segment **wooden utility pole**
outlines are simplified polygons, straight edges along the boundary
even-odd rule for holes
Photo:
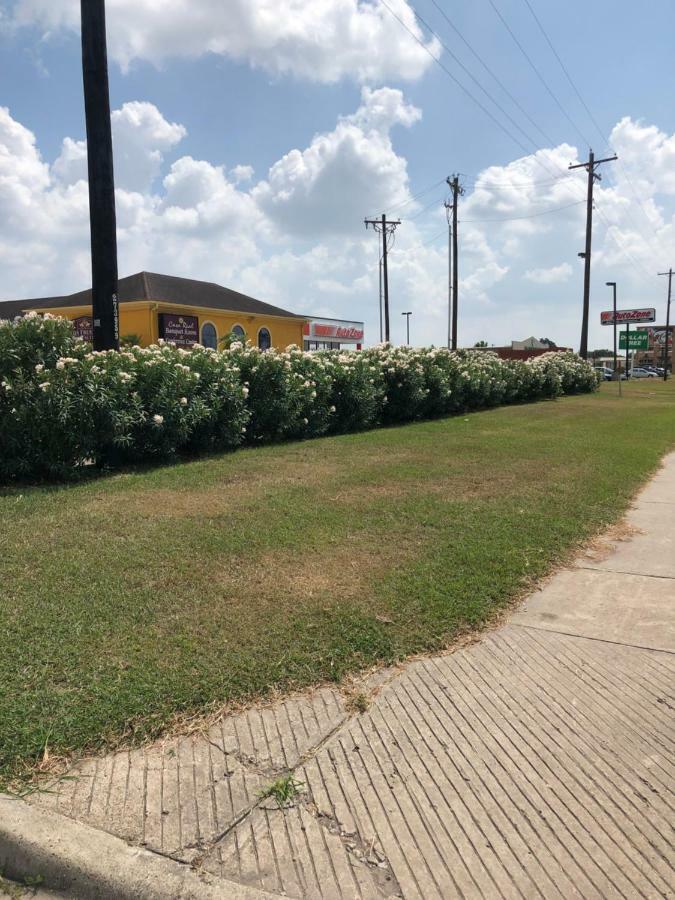
[[[579,355],[586,360],[588,353],[588,328],[590,297],[591,254],[592,232],[593,190],[595,180],[601,180],[601,176],[594,171],[596,167],[605,162],[616,160],[617,155],[599,160],[595,160],[593,151],[589,151],[589,158],[587,162],[574,165],[569,165],[568,169],[586,168],[588,173],[586,229],[585,251],[582,255],[585,263],[584,276],[584,287],[582,321]]]
[[[81,26],[82,58],[87,144],[92,272],[93,344],[95,350],[119,349],[118,279],[113,161],[105,21],[105,0],[81,0]]]
[[[450,207],[452,211],[452,248],[451,259],[452,281],[452,306],[450,337],[449,345],[452,350],[457,350],[458,308],[458,197],[464,193],[464,189],[459,185],[459,178],[456,174],[451,180],[450,176],[446,180],[452,191],[452,204],[446,203],[446,209]]]
[[[388,286],[388,236],[393,233],[398,225],[401,224],[400,220],[387,220],[386,215],[383,213],[380,219],[364,219],[366,227],[372,226],[376,232],[382,235],[382,265],[383,287],[384,313],[385,341],[389,343],[390,339],[389,295]]]
[[[667,275],[669,279],[668,284],[667,313],[666,311],[666,329],[664,345],[664,361],[663,365],[664,371],[664,381],[666,381],[668,376],[668,352],[670,333],[670,315],[672,288],[672,281],[673,271],[671,267],[668,272],[658,273],[661,276]]]

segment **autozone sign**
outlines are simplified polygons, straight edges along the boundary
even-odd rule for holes
[[[613,310],[601,312],[601,325],[607,325],[622,324],[628,324],[654,322],[656,312],[654,308],[641,308],[637,309],[617,310],[615,319]]]
[[[359,343],[363,340],[364,332],[364,323],[356,322],[314,319],[306,323],[304,327],[304,336],[311,340],[331,340],[353,342]]]

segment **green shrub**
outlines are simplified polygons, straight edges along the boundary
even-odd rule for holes
[[[549,353],[528,362],[502,361],[492,352],[400,348],[381,345],[361,352],[329,351],[311,354],[294,347],[266,352],[234,340],[222,353],[198,345],[188,350],[161,342],[148,348],[133,346],[121,351],[94,352],[73,334],[71,322],[49,316],[29,316],[0,324],[0,480],[72,477],[90,465],[113,468],[128,462],[169,459],[179,454],[232,449],[244,442],[257,443],[313,437],[512,403],[525,402],[596,389],[598,381],[591,366],[572,353]]]

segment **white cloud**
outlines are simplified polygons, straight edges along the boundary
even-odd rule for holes
[[[571,265],[568,263],[563,263],[559,265],[546,268],[528,269],[524,274],[524,278],[534,283],[543,285],[556,283],[566,281],[572,276],[573,272]]]
[[[124,190],[144,192],[150,189],[154,180],[160,172],[165,152],[169,151],[184,138],[187,132],[182,125],[168,122],[153,104],[146,102],[129,102],[111,113],[114,153],[115,184]],[[52,172],[63,184],[73,184],[82,179],[87,179],[87,164],[86,141],[75,141],[67,136],[63,142],[61,154],[53,164]]]
[[[169,58],[194,58],[212,53],[243,61],[277,75],[290,75],[325,82],[334,82],[346,76],[366,83],[393,78],[407,80],[419,78],[432,63],[431,57],[384,7],[374,0],[181,0],[161,4],[154,0],[107,0],[107,24],[110,55],[125,68],[135,60],[143,60],[159,66]],[[59,29],[79,30],[79,0],[16,0],[13,22],[20,25],[37,25],[47,35]],[[421,41],[425,39],[406,0],[389,0],[396,14]],[[440,49],[435,39],[425,45],[436,55]]]
[[[260,183],[249,185],[250,168],[243,163],[230,169],[186,155],[170,160],[184,132],[149,104],[126,104],[116,114],[116,153],[125,155],[132,179],[118,168],[117,213],[120,274],[147,269],[217,281],[295,311],[365,319],[369,340],[378,339],[378,243],[374,233],[363,228],[362,217],[409,197],[406,159],[396,152],[391,133],[395,125],[413,127],[420,115],[397,90],[364,90],[358,110],[337,120],[336,127],[283,156]],[[569,346],[578,344],[583,268],[576,255],[583,246],[585,214],[583,170],[570,178],[566,165],[578,161],[575,148],[565,145],[483,171],[460,202],[460,342],[469,345],[480,339],[497,344],[536,334]],[[80,290],[90,279],[88,203],[84,143],[67,137],[52,167],[40,155],[33,134],[0,108],[0,297],[36,296]],[[604,281],[619,281],[621,305],[655,305],[661,314],[664,286],[654,273],[668,267],[675,236],[675,201],[669,192],[646,181],[641,201],[653,215],[650,225],[640,213],[621,167],[597,187],[591,303],[591,343],[600,346],[607,340],[597,320],[609,297]],[[447,235],[439,196],[439,209],[425,218],[404,219],[389,259],[392,339],[402,340],[406,331],[401,311],[412,309],[411,332],[414,342],[443,344],[447,330]],[[623,119],[614,134],[634,186],[639,175],[637,159],[644,168],[668,165],[672,137],[649,126]]]
[[[306,150],[293,149],[271,167],[267,180],[256,185],[252,194],[262,210],[281,227],[295,235],[316,235],[339,232],[350,233],[364,216],[408,199],[408,180],[406,160],[395,153],[389,132],[393,126],[399,124],[409,127],[421,117],[420,110],[406,103],[401,91],[388,88],[373,90],[365,87],[362,91],[362,104],[354,114],[342,117],[332,132],[316,135]]]

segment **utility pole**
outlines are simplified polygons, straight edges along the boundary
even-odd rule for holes
[[[454,205],[447,200],[443,203],[446,210],[446,217],[448,225],[448,310],[447,333],[447,346],[450,351],[452,345],[452,230],[451,215],[450,211]]]
[[[454,175],[451,180],[450,176],[445,180],[452,190],[452,203],[445,202],[446,210],[452,209],[451,242],[449,239],[449,269],[451,273],[451,288],[449,284],[449,292],[452,296],[452,303],[449,295],[449,306],[451,306],[451,315],[449,309],[449,316],[451,320],[448,347],[453,350],[457,350],[458,300],[458,197],[464,194],[464,188],[460,186],[458,175]]]
[[[81,0],[81,32],[83,79],[86,124],[92,271],[93,345],[95,350],[119,349],[118,279],[113,161],[105,21],[105,0]]]
[[[364,222],[367,228],[372,225],[373,229],[378,233],[382,235],[382,261],[384,312],[385,336],[385,341],[389,344],[390,338],[389,303],[388,284],[388,237],[394,233],[397,226],[401,224],[400,220],[387,220],[386,215],[383,213],[380,219],[365,219]]]
[[[582,324],[579,355],[584,359],[588,358],[588,327],[590,296],[591,249],[592,229],[593,191],[595,180],[601,180],[601,176],[595,171],[596,167],[605,162],[616,160],[616,155],[596,161],[592,149],[587,162],[568,166],[570,170],[581,168],[586,168],[588,173],[587,196],[586,234],[585,249],[583,256],[585,262]]]
[[[406,345],[410,345],[410,326],[409,324],[410,320],[410,316],[412,315],[412,311],[408,311],[406,312],[402,312],[401,315],[406,317]]]
[[[657,273],[661,276],[668,275],[668,294],[666,320],[666,330],[664,346],[664,383],[667,379],[668,375],[668,351],[670,332],[670,314],[672,287],[672,281],[673,271],[671,267],[667,273]]]

